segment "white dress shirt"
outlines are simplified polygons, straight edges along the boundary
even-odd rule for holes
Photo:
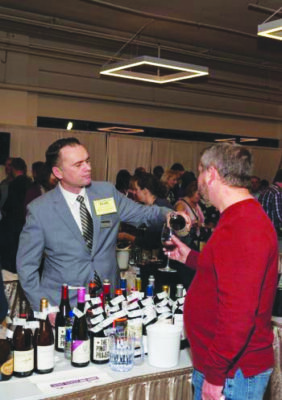
[[[91,210],[88,197],[85,188],[82,188],[80,192],[77,194],[68,191],[64,189],[60,183],[59,182],[59,187],[63,195],[72,214],[82,234],[81,218],[80,217],[80,203],[76,200],[78,196],[79,195],[84,197],[84,201],[87,209],[91,216]]]

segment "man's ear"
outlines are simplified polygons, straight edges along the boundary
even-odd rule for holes
[[[62,179],[62,171],[59,167],[55,166],[52,169],[52,171],[54,175],[58,180]]]
[[[218,178],[219,176],[217,169],[213,166],[210,166],[207,171],[207,183],[210,184],[214,183]]]

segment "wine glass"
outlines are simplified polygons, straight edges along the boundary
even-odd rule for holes
[[[177,272],[176,270],[171,268],[169,265],[169,251],[173,250],[175,247],[175,245],[173,244],[169,244],[166,242],[170,241],[173,234],[173,232],[171,228],[165,223],[163,227],[161,235],[161,239],[162,245],[166,248],[168,252],[167,263],[165,267],[163,268],[159,268],[159,271],[168,272]]]

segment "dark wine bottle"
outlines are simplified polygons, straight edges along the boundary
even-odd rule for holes
[[[34,367],[34,358],[33,335],[31,329],[26,328],[26,316],[27,318],[26,310],[27,304],[25,300],[20,301],[20,310],[19,317],[14,319],[14,323],[16,326],[13,336],[14,362],[14,370],[13,374],[17,377],[25,377],[29,376],[33,373]]]
[[[183,285],[179,283],[176,287],[176,304],[173,317],[173,324],[181,327],[182,328],[181,332],[180,349],[183,349],[189,346],[188,341],[186,337],[184,326],[183,311],[183,305],[184,301],[183,292]]]
[[[75,316],[72,331],[71,359],[71,364],[76,367],[84,367],[88,365],[90,360],[90,346],[88,332],[88,328],[86,316],[84,311],[85,303],[85,288],[83,287],[77,289],[77,308],[74,308],[73,312]]]
[[[90,357],[92,362],[96,364],[103,364],[109,362],[109,343],[110,337],[105,335],[105,330],[110,328],[112,325],[112,318],[106,318],[106,319],[92,328],[90,332],[91,344],[91,348]]]
[[[56,351],[60,352],[64,352],[65,331],[66,327],[66,319],[68,316],[71,309],[70,306],[69,299],[68,286],[67,284],[63,284],[61,288],[61,299],[59,307],[59,311],[56,316],[55,325],[55,347]]]
[[[39,328],[37,328],[34,334],[35,365],[35,371],[38,373],[43,374],[52,372],[54,368],[54,337],[52,327],[48,315],[48,301],[45,297],[40,300],[40,313],[36,313],[37,317],[39,317]]]
[[[109,280],[110,279],[104,279],[103,282],[103,305],[105,312],[108,317],[109,314],[110,303],[111,297],[111,284]]]
[[[127,296],[127,279],[125,278],[121,278],[120,281],[120,288],[122,291],[122,293],[126,300]]]
[[[175,213],[172,213],[169,223],[170,223],[170,226],[173,230],[176,236],[177,235],[179,237],[183,237],[187,236],[189,232],[189,228],[183,216],[180,215]]]
[[[13,371],[13,353],[11,343],[8,336],[6,339],[0,339],[0,381],[4,381],[8,380],[12,377]]]

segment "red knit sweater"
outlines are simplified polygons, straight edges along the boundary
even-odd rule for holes
[[[274,361],[272,345],[273,337],[271,323],[271,312],[277,284],[278,246],[276,234],[272,224],[260,205],[256,200],[251,199],[238,202],[228,208],[222,213],[216,229],[201,253],[191,251],[186,262],[188,266],[197,269],[196,274],[187,294],[184,307],[184,317],[187,334],[190,342],[194,367],[205,375],[207,381],[216,385],[223,385],[226,377],[233,377],[236,370],[240,367],[246,377],[253,376],[273,366]]]

